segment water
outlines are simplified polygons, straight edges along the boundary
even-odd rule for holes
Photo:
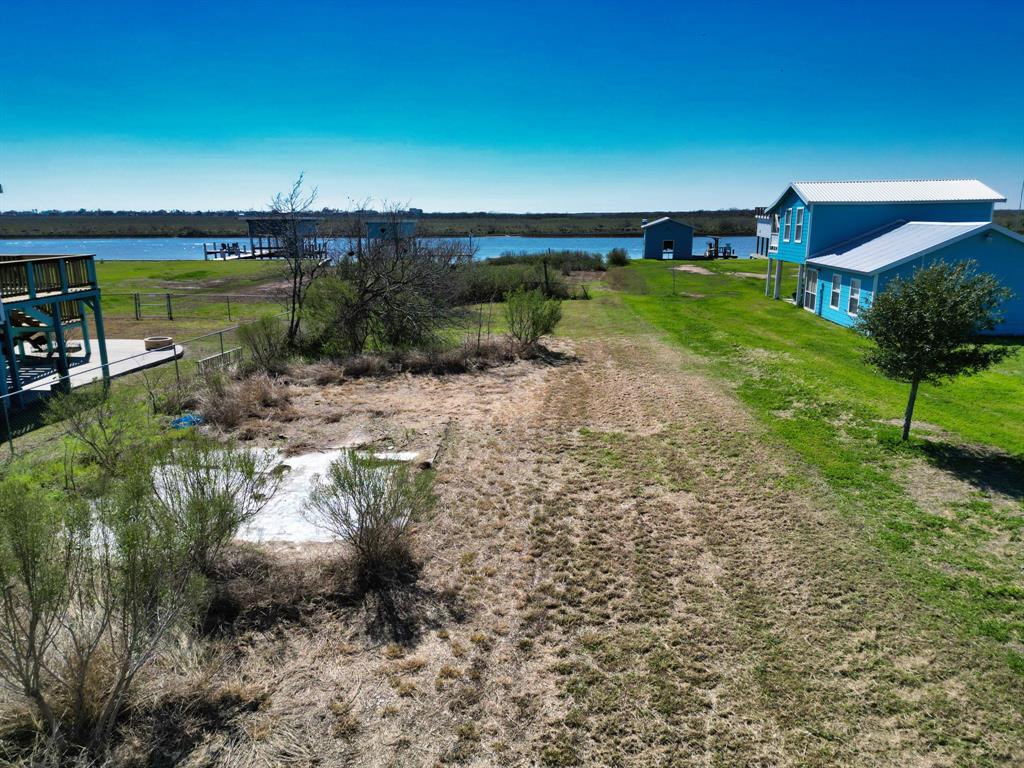
[[[212,242],[214,238],[154,238],[27,239],[17,240],[0,240],[0,253],[17,254],[95,254],[98,260],[203,260],[203,242]],[[632,258],[640,258],[642,254],[642,237],[543,237],[489,236],[474,239],[479,259],[490,259],[508,251],[535,253],[565,249],[590,251],[604,254],[613,248],[624,247]],[[720,245],[731,244],[742,258],[747,258],[754,249],[755,238],[750,236],[721,237]],[[706,238],[694,237],[694,255],[702,255],[707,242]],[[220,238],[216,241],[237,242],[247,245],[247,238]]]

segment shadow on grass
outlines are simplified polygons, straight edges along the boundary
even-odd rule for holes
[[[467,608],[455,592],[432,590],[421,585],[420,565],[409,560],[383,577],[369,579],[360,576],[350,559],[326,552],[315,558],[298,561],[277,555],[261,547],[236,543],[229,550],[215,573],[209,574],[211,596],[198,625],[203,635],[226,637],[290,626],[313,625],[322,620],[326,609],[340,620],[359,623],[374,641],[414,645],[424,632],[467,619]]]
[[[1024,456],[1015,456],[977,446],[962,445],[924,439],[918,448],[929,463],[964,480],[980,490],[1002,494],[1017,500],[1024,500]]]

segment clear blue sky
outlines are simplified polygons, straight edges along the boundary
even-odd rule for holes
[[[343,207],[349,200],[386,199],[432,210],[573,211],[717,208],[768,203],[790,179],[978,176],[1017,203],[1024,171],[1024,2],[916,3],[706,3],[703,8],[677,2],[455,2],[35,3],[10,1],[0,15],[0,209],[261,207],[301,171],[320,188],[322,204]]]

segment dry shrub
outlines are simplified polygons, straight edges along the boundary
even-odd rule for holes
[[[361,354],[348,358],[344,363],[343,368],[345,376],[352,377],[358,377],[376,375],[387,372],[388,368],[386,360],[379,355],[367,354]]]
[[[242,379],[232,379],[219,372],[204,378],[198,397],[199,409],[208,422],[229,429],[237,426],[247,417],[261,416],[266,409],[286,410],[291,401],[291,393],[288,384],[265,373],[257,373]]]

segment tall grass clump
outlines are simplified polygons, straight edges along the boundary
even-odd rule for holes
[[[519,344],[524,351],[530,351],[535,349],[540,338],[552,332],[562,317],[561,303],[559,300],[546,298],[540,290],[527,291],[520,289],[506,296],[505,310],[509,333]]]
[[[338,536],[353,549],[357,575],[362,586],[373,588],[399,581],[411,570],[413,560],[410,526],[424,512],[430,503],[429,487],[425,475],[414,475],[413,469],[407,464],[378,460],[349,453],[330,464],[326,476],[316,479],[310,496],[307,517],[312,523]]]

